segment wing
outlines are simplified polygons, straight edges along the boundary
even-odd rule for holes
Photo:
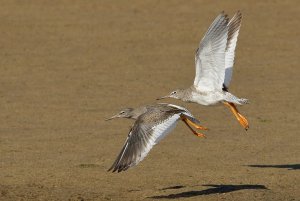
[[[199,47],[196,52],[195,59],[196,69],[196,73],[194,82],[194,86],[199,90],[204,91],[211,91],[217,89],[221,89],[224,81],[225,73],[225,51],[227,42],[227,38],[228,26],[227,28],[228,20],[227,16],[222,12],[213,22],[209,28],[205,35],[201,41]]]
[[[228,26],[228,36],[226,49],[225,54],[225,75],[224,84],[227,89],[229,85],[232,77],[233,65],[234,65],[235,51],[236,46],[240,28],[241,27],[242,15],[240,11],[238,11],[232,18],[229,23]]]
[[[111,167],[108,171],[112,170],[113,172],[117,171],[119,172],[124,171],[131,167],[136,165],[145,158],[154,145],[158,143],[162,139],[170,132],[174,129],[176,125],[179,118],[180,118],[179,114],[174,114],[167,116],[164,121],[160,121],[162,116],[155,116],[155,120],[161,122],[150,125],[146,125],[144,120],[150,117],[152,115],[148,113],[142,115],[141,115],[135,123],[130,131],[125,143],[120,153],[115,161]]]

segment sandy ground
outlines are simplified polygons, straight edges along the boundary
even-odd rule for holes
[[[299,1],[203,1],[81,1],[1,1],[0,14],[0,112],[0,200],[166,200],[170,199],[187,200],[277,200],[299,200],[300,175],[299,98],[300,6]],[[243,23],[239,40],[234,74],[230,89],[237,96],[250,98],[251,104],[239,108],[251,123],[249,132],[244,131],[225,106],[207,107],[170,100],[165,101],[182,105],[192,111],[210,131],[206,132],[208,139],[194,137],[182,123],[169,136],[153,149],[147,158],[136,167],[119,174],[107,172],[123,144],[132,121],[123,119],[107,122],[103,121],[124,107],[132,107],[155,102],[155,98],[166,94],[175,88],[186,87],[192,83],[194,75],[194,50],[206,30],[216,15],[224,9],[232,16],[239,8],[244,15]]]

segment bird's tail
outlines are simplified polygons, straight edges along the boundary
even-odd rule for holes
[[[228,92],[226,92],[225,95],[225,101],[234,103],[240,105],[248,104],[251,102],[247,99],[243,98],[239,98]]]

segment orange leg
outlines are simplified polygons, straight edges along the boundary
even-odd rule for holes
[[[191,121],[190,119],[186,118],[186,120],[189,124],[190,125],[191,125],[200,130],[209,130],[209,129],[203,126],[197,124]]]
[[[206,136],[204,134],[200,133],[197,132],[193,130],[194,129],[190,126],[189,122],[191,122],[190,120],[183,116],[181,116],[181,119],[193,133],[195,135],[199,137],[203,137],[206,138]],[[206,129],[204,130],[207,130],[206,128],[193,123],[195,125],[197,125],[197,127],[204,128]],[[201,129],[203,130],[205,129]]]
[[[224,104],[230,108],[232,112],[235,116],[236,118],[239,122],[245,129],[246,130],[250,129],[249,128],[249,124],[246,118],[242,115],[241,115],[234,104],[229,102],[223,102]]]

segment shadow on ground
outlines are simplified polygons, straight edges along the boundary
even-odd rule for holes
[[[185,188],[186,186],[181,185],[178,185],[174,186],[166,187],[159,190],[164,190],[177,189]]]
[[[250,167],[265,168],[285,168],[289,170],[299,170],[300,168],[300,164],[283,164],[281,165],[247,165]]]
[[[209,184],[207,185],[202,185],[205,186],[212,187],[205,190],[195,191],[189,191],[173,194],[166,195],[154,196],[153,196],[149,198],[160,199],[171,199],[186,198],[198,196],[203,195],[226,193],[241,190],[251,190],[256,189],[254,190],[263,189],[269,189],[263,185],[219,185]],[[163,189],[178,189],[183,187],[181,186],[178,188],[168,187]]]

